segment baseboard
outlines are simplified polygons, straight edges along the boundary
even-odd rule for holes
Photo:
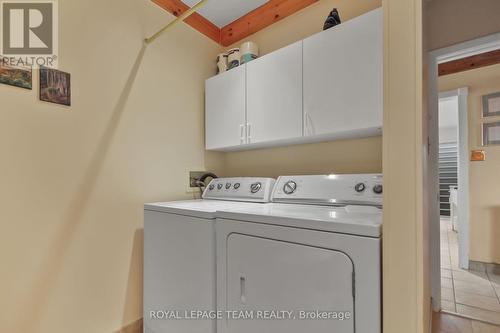
[[[143,333],[143,319],[141,318],[131,323],[117,331],[114,333]]]
[[[475,271],[492,273],[495,274],[500,275],[500,264],[492,263],[485,263],[483,262],[470,260],[469,263],[469,269]]]

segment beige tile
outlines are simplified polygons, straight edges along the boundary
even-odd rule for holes
[[[454,280],[459,280],[468,282],[477,283],[487,283],[489,282],[486,273],[482,272],[469,271],[463,270],[456,270],[452,272]]]
[[[470,282],[458,280],[454,280],[454,287],[455,291],[460,291],[479,295],[492,297],[496,297],[496,294],[492,286],[488,281],[488,283],[484,283]]]
[[[500,317],[500,303],[496,297],[490,297],[474,294],[463,292],[459,290],[455,290],[455,299],[456,303],[458,303],[483,309],[491,311],[499,312],[498,314]]]
[[[473,333],[472,326],[472,321],[468,319],[457,316],[452,315],[443,313],[434,313],[433,318],[432,333]]]
[[[467,305],[458,304],[456,305],[457,309],[457,313],[461,314],[497,325],[500,325],[500,316],[498,312],[489,311],[481,309],[474,307],[467,306]]]
[[[453,288],[453,284],[452,279],[446,278],[441,278],[441,286],[447,288]]]
[[[491,273],[486,274],[488,275],[489,280],[495,284],[496,286],[500,286],[500,275],[495,274]]]
[[[456,312],[456,306],[454,302],[450,301],[442,300],[441,303],[441,309],[445,311],[454,312]]]
[[[500,301],[500,286],[494,286],[494,288],[496,292],[497,296],[499,299]]]
[[[442,287],[441,290],[441,296],[442,300],[450,301],[454,302],[454,294],[453,289],[444,287]]]
[[[448,259],[445,258],[444,260],[442,257],[441,262],[441,267],[442,269],[446,269],[450,270],[452,269],[451,265],[451,261],[448,257]]]
[[[441,269],[441,276],[442,278],[446,278],[451,279],[452,277],[452,271],[447,269]]]
[[[492,325],[481,322],[473,321],[472,324],[473,329],[473,333],[500,333],[500,326]]]
[[[449,262],[444,262],[446,263],[441,262],[441,268],[451,270],[452,268],[451,263]]]

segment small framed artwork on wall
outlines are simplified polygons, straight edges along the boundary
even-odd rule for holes
[[[40,100],[48,102],[53,103],[59,104],[67,106],[71,106],[71,85],[70,74],[65,72],[45,67],[40,67],[40,91],[39,95]]]
[[[500,145],[500,122],[495,122],[491,123],[482,123],[483,141],[483,146],[492,145]]]
[[[496,92],[498,93],[495,93],[483,96],[483,117],[485,117],[500,116],[500,92]]]
[[[32,88],[32,69],[28,67],[9,66],[7,61],[4,61],[5,58],[0,57],[0,83],[18,87],[31,90]]]

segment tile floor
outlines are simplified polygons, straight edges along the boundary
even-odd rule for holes
[[[455,315],[443,313],[433,313],[433,320],[432,333],[500,333],[500,326],[492,325],[483,322],[477,321],[472,320]]]
[[[442,309],[446,311],[463,315],[498,325],[500,325],[500,276],[490,272],[482,271],[463,270],[458,267],[458,246],[457,233],[452,230],[451,223],[449,218],[441,218],[441,273],[442,281],[441,285],[442,295]],[[491,332],[486,330],[476,332]],[[494,330],[495,333],[500,331]]]

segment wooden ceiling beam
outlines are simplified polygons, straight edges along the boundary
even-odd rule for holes
[[[200,32],[211,39],[220,44],[220,37],[221,32],[219,28],[214,24],[198,13],[194,13],[183,21]],[[189,9],[190,7],[185,4],[180,0],[151,0],[156,4],[164,9],[168,12],[177,17]]]
[[[221,44],[227,47],[287,17],[304,8],[319,1],[320,0],[270,0],[270,1],[229,24],[221,29]]]
[[[195,13],[185,19],[185,22],[206,36],[220,44],[227,47],[279,21],[293,14],[302,9],[319,1],[320,0],[270,0],[265,4],[250,12],[229,24],[221,29],[200,14]],[[177,17],[190,8],[180,0],[151,0],[156,4],[165,10]]]
[[[494,51],[488,52],[464,58],[440,64],[439,63],[438,70],[439,76],[442,76],[461,72],[474,69],[493,65],[500,64],[500,50],[496,50]]]

